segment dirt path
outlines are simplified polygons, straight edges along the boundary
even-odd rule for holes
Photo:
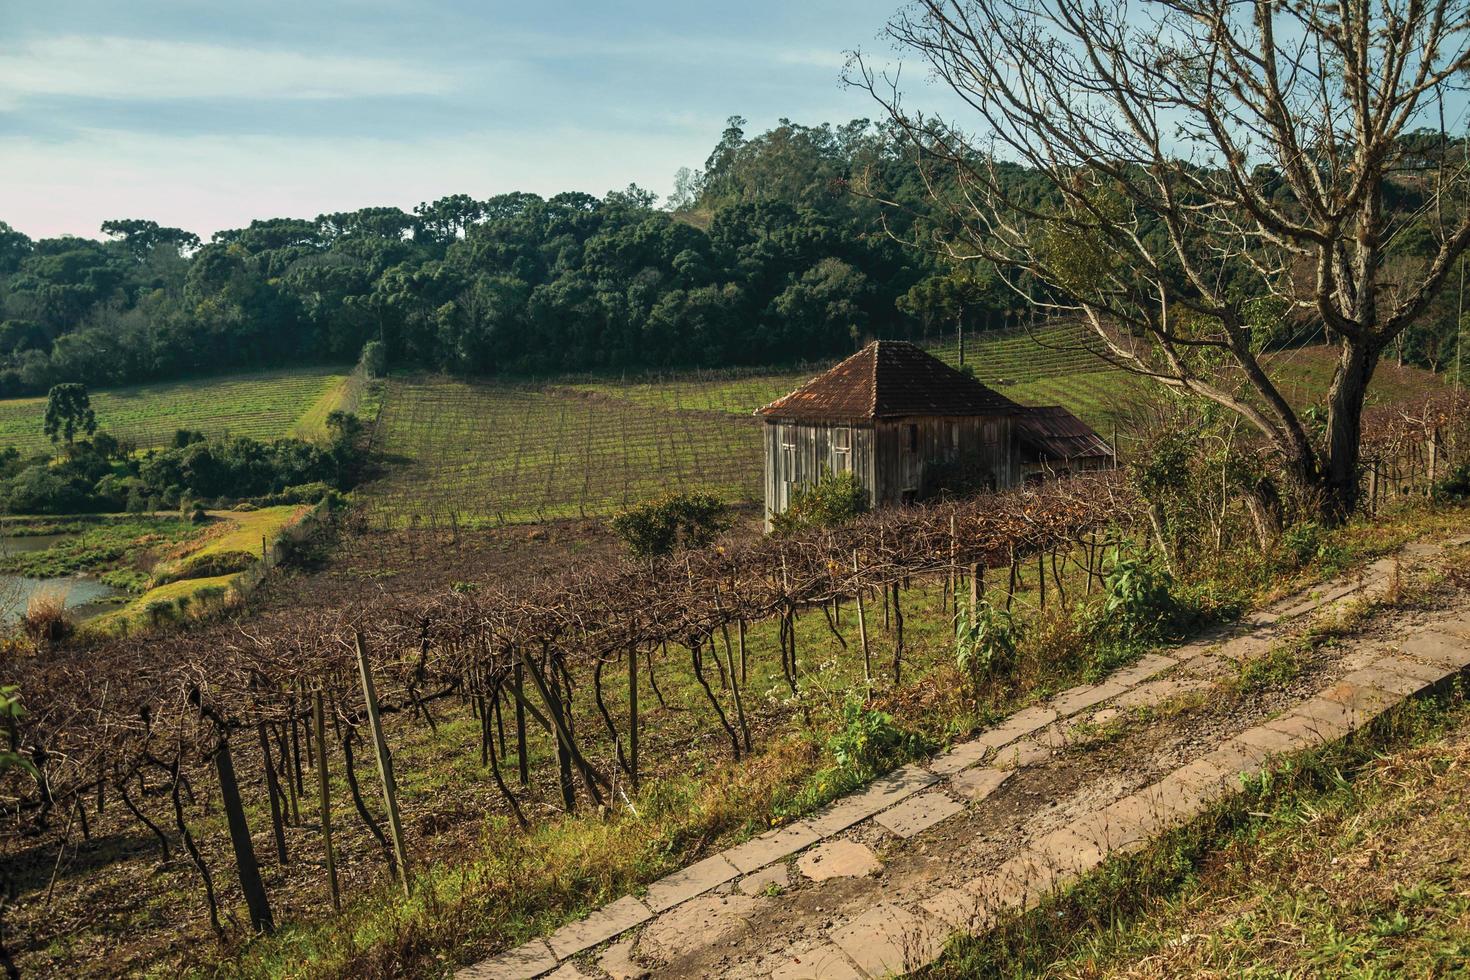
[[[1355,624],[1350,643],[1309,646],[1296,641],[1334,616],[1393,592],[1446,549],[1466,546],[1470,535],[1442,545],[1415,545],[1356,574],[1283,601],[1236,626],[1140,661],[1093,685],[1074,688],[925,763],[908,766],[800,821],[704,860],[553,934],[459,973],[462,980],[550,975],[560,980],[588,977],[858,978],[904,972],[932,961],[953,931],[976,931],[1004,908],[1017,906],[1119,851],[1137,847],[1239,786],[1239,774],[1258,769],[1270,757],[1338,739],[1402,699],[1444,680],[1470,663],[1470,596],[1434,612],[1401,612]]]

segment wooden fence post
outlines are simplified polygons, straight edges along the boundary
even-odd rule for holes
[[[227,737],[222,734],[213,757],[220,785],[222,806],[225,812],[240,881],[251,919],[252,927],[259,932],[271,933],[274,929],[274,922],[254,851],[234,770]]]
[[[319,690],[314,694],[313,715],[314,739],[316,747],[316,763],[320,802],[320,819],[325,852],[325,862],[329,880],[330,892],[334,910],[340,912],[340,895],[336,869],[331,826],[329,781],[325,737],[325,715],[323,695]]]
[[[383,790],[391,840],[397,863],[397,869],[405,896],[410,893],[406,850],[404,844],[391,757],[383,732],[368,654],[360,633],[355,632],[354,636],[368,719],[374,741],[374,747]]]

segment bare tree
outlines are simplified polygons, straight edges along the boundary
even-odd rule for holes
[[[1342,518],[1356,506],[1362,413],[1366,389],[1384,350],[1425,309],[1470,241],[1470,220],[1451,189],[1466,177],[1441,152],[1435,174],[1400,174],[1407,134],[1430,122],[1443,126],[1446,100],[1457,101],[1470,63],[1470,0],[920,0],[894,16],[887,33],[904,51],[917,54],[974,115],[966,131],[906,107],[897,77],[857,58],[849,79],[872,93],[917,147],[931,195],[953,220],[942,245],[958,258],[983,258],[1045,284],[1040,303],[1090,322],[1109,361],[1235,411],[1265,434],[1295,481],[1319,494],[1327,517]],[[1325,399],[1329,421],[1320,441],[1309,433],[1260,354],[1271,332],[1290,326],[1320,328],[1341,356]],[[1396,262],[1408,226],[1428,227],[1429,255]],[[1414,181],[1418,203],[1409,209],[1385,205],[1392,180]]]

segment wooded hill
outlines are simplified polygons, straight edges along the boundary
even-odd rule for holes
[[[912,147],[891,130],[864,120],[812,128],[785,121],[767,133],[748,138],[735,116],[700,171],[681,170],[667,210],[637,186],[596,198],[585,194],[502,194],[484,201],[459,193],[412,209],[372,207],[308,219],[271,218],[216,233],[210,241],[145,220],[113,220],[101,225],[107,241],[68,237],[33,241],[0,222],[0,397],[39,393],[62,381],[99,386],[305,362],[352,362],[367,340],[382,339],[393,363],[466,374],[782,363],[847,354],[865,336],[922,339],[954,328],[987,329],[1014,322],[1025,302],[987,267],[948,270],[932,255],[896,238],[942,239],[944,230],[913,164]],[[1405,343],[1410,361],[1442,367],[1454,345],[1455,293],[1450,289]],[[1440,153],[1461,151],[1435,136],[1405,147],[1393,208],[1412,216],[1420,202],[1415,177]],[[1043,192],[1034,174],[1011,167],[1008,178]],[[1412,220],[1401,240],[1407,254],[1417,249]]]

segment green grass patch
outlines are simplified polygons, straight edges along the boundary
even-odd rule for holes
[[[345,371],[328,368],[300,368],[133,386],[91,392],[91,402],[101,428],[144,449],[168,444],[176,430],[186,428],[202,431],[207,435],[234,434],[265,440],[284,438],[301,424],[309,430],[318,414],[323,421],[333,398],[344,389]],[[0,447],[13,445],[25,454],[46,453],[53,448],[42,432],[45,397],[0,400]]]

